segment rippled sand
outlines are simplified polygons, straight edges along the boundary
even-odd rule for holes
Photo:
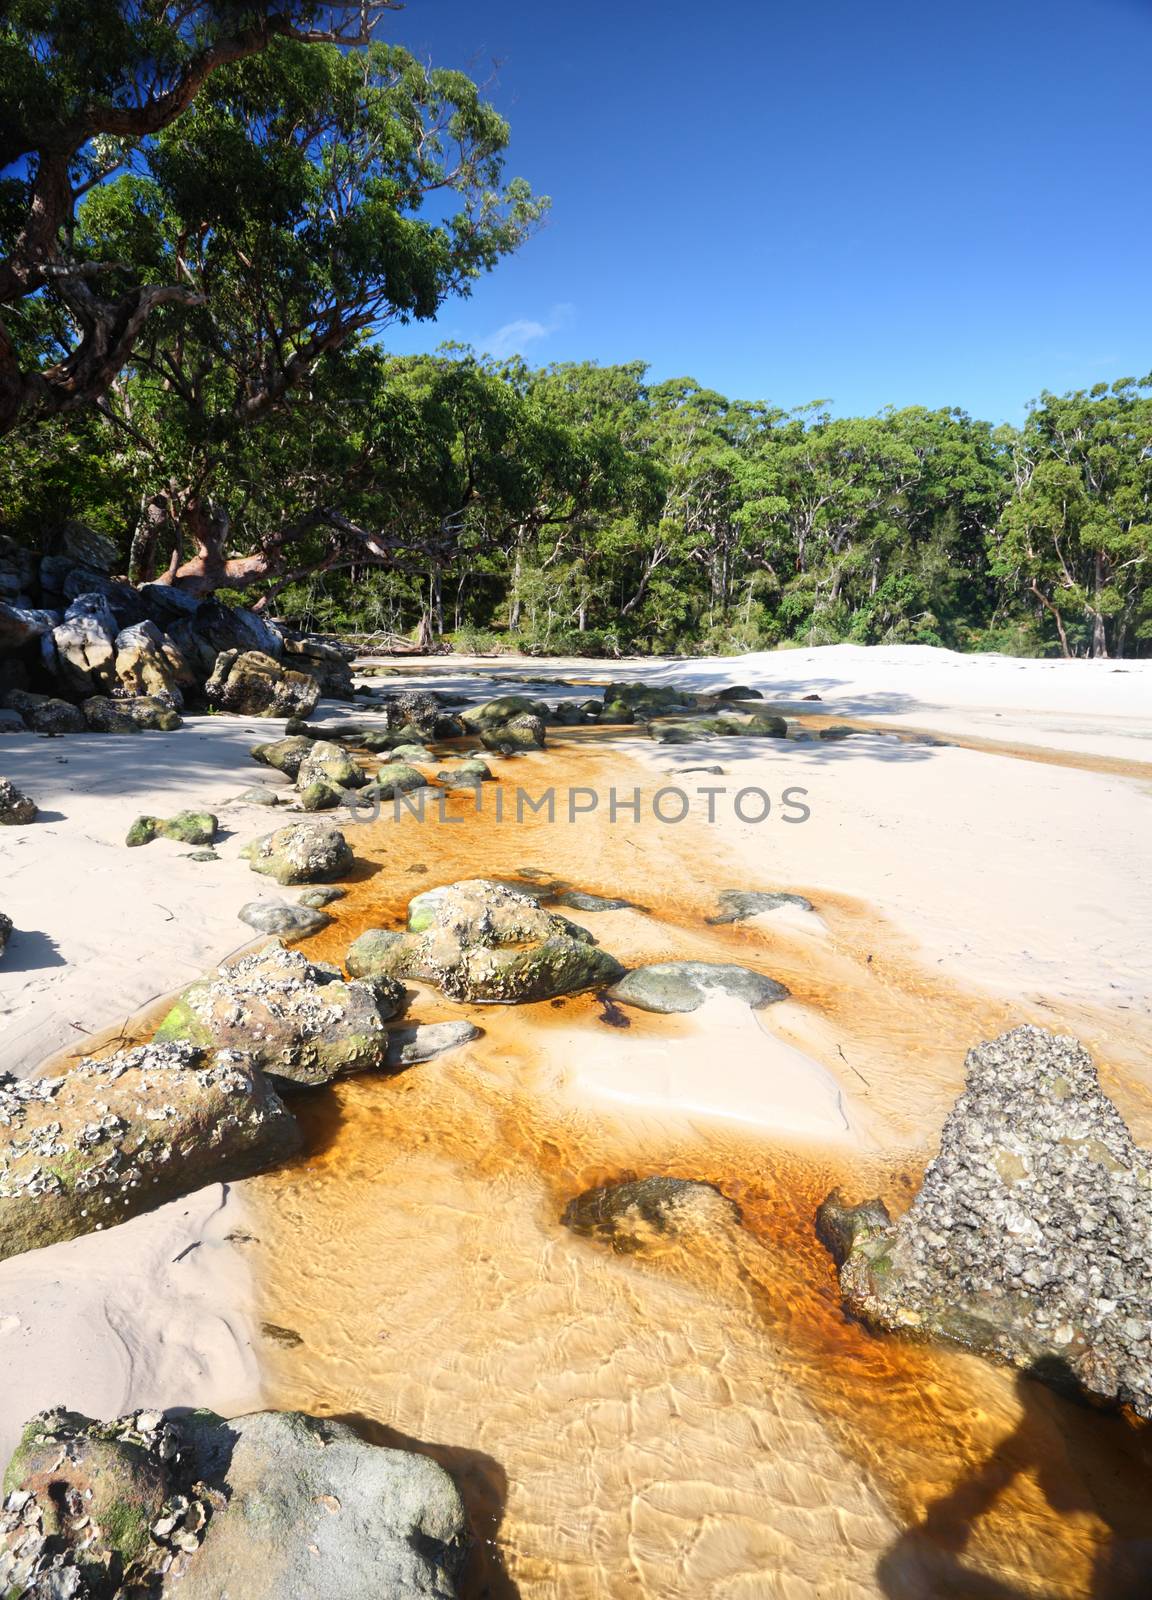
[[[868,1335],[842,1318],[831,1265],[812,1233],[813,1210],[834,1183],[905,1204],[924,1158],[785,1147],[712,1117],[613,1112],[565,1093],[573,1031],[599,1029],[625,1062],[631,1039],[660,1037],[672,1048],[723,1051],[680,1020],[635,1017],[629,1030],[606,1029],[589,997],[555,1007],[451,1009],[421,997],[420,1018],[469,1012],[488,1032],[468,1049],[392,1078],[359,1079],[294,1104],[313,1136],[310,1156],[249,1186],[258,1220],[269,1402],[352,1418],[370,1438],[426,1448],[458,1475],[480,1537],[465,1593],[542,1600],[806,1597],[1133,1596],[1152,1584],[1152,1440],[1121,1418],[1096,1416],[974,1358]],[[1008,1023],[1007,1009],[931,975],[862,906],[821,895],[828,932],[818,937],[790,923],[703,929],[716,889],[738,883],[711,835],[598,828],[566,833],[532,821],[499,834],[470,817],[462,797],[460,827],[379,824],[356,841],[372,862],[309,953],[336,960],[361,926],[393,924],[416,887],[481,872],[507,874],[528,863],[645,903],[653,913],[584,919],[626,960],[692,955],[752,961],[790,984],[798,1002],[763,1014],[780,1035],[830,1068],[837,1059],[866,1145],[913,1146],[957,1091],[964,1045]],[[571,1234],[558,1223],[567,1199],[592,1184],[657,1171],[712,1180],[739,1205],[744,1222],[626,1256]],[[578,758],[586,781],[608,757],[584,750]]]

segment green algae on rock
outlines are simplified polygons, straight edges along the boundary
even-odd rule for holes
[[[168,819],[145,815],[138,817],[130,828],[125,840],[127,847],[138,847],[160,837],[192,845],[207,845],[214,842],[218,829],[218,820],[214,814],[185,810]]]

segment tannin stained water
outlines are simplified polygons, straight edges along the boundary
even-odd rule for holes
[[[346,1417],[372,1440],[427,1449],[457,1476],[479,1538],[464,1593],[541,1600],[815,1597],[1134,1596],[1152,1589],[1152,1437],[1125,1418],[1092,1413],[974,1357],[869,1334],[842,1317],[832,1266],[812,1233],[815,1206],[838,1183],[855,1199],[880,1191],[897,1209],[910,1199],[924,1156],[903,1159],[789,1147],[709,1118],[693,1122],[645,1109],[619,1116],[556,1094],[572,1024],[603,1029],[593,997],[532,1007],[454,1007],[423,993],[412,1011],[423,1020],[468,1014],[487,1031],[472,1047],[395,1076],[356,1079],[292,1103],[310,1133],[307,1156],[253,1183],[269,1403]],[[915,1099],[943,1112],[960,1085],[956,1038],[971,1042],[1025,1018],[924,973],[862,906],[819,896],[832,936],[816,942],[785,926],[703,927],[718,888],[743,886],[704,830],[588,825],[566,830],[534,818],[499,830],[456,796],[459,825],[382,822],[355,838],[363,866],[335,925],[306,946],[313,957],[338,960],[364,926],[396,926],[411,893],[457,877],[548,870],[596,892],[628,895],[650,910],[586,920],[622,960],[694,956],[745,961],[784,979],[804,1008],[803,1044],[828,1062],[838,1049],[860,1078],[858,1112],[895,1145]],[[655,1172],[710,1180],[739,1205],[743,1223],[625,1255],[571,1234],[558,1222],[567,1200],[590,1185]],[[547,782],[611,782],[621,770],[601,749],[549,754]],[[682,1020],[635,1015],[609,1042],[622,1056],[640,1034],[707,1049]],[[909,1078],[881,1071],[897,1055]]]

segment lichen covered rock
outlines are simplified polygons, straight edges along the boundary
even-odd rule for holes
[[[311,823],[300,823],[287,826],[251,842],[241,852],[253,871],[272,877],[282,885],[330,882],[347,874],[353,865],[353,853],[342,833],[335,828]]]
[[[347,959],[366,975],[384,974],[429,982],[454,999],[486,1003],[516,1003],[546,999],[610,984],[625,971],[616,959],[600,949],[589,933],[567,919],[543,910],[534,898],[492,880],[474,878],[424,892],[409,902],[407,932],[393,935],[387,930],[373,930],[354,943]]]
[[[244,1048],[262,1070],[296,1083],[312,1086],[332,1081],[336,1077],[378,1068],[385,1062],[387,1043],[384,1022],[401,1009],[405,994],[398,982],[385,986],[342,980],[338,968],[310,962],[303,953],[275,944],[268,949],[239,960],[185,989],[156,1032],[157,1042],[188,1041],[203,1048]],[[322,914],[297,908],[285,908],[315,918]]]
[[[236,1050],[207,1051],[187,1043],[153,1043],[100,1060],[85,1059],[60,1077],[0,1078],[0,1259],[111,1225],[213,1182],[230,1181],[260,1170],[294,1152],[300,1142],[297,1126],[249,1056]]]
[[[87,724],[83,712],[69,702],[59,698],[23,690],[11,690],[3,696],[3,707],[19,712],[30,730],[35,732],[49,734],[65,734],[85,731]]]
[[[1152,1417],[1152,1159],[1134,1141],[1114,1105],[1102,1092],[1090,1057],[1077,1041],[1027,1025],[968,1052],[965,1090],[945,1121],[937,1154],[908,1213],[885,1227],[876,1213],[850,1236],[839,1278],[847,1307],[873,1327],[944,1339],[1080,1390],[1097,1401],[1130,1403],[1141,1416]]]
[[[172,705],[163,700],[147,697],[117,699],[95,696],[84,701],[82,705],[83,719],[89,730],[104,733],[136,733],[142,731],[174,731],[182,726],[182,719]]]

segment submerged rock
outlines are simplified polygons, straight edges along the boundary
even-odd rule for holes
[[[5,1475],[6,1504],[0,1515],[0,1593],[37,1600],[127,1600],[127,1596],[201,1600],[279,1600],[307,1596],[323,1600],[453,1600],[468,1544],[464,1507],[448,1473],[424,1455],[366,1445],[344,1424],[295,1412],[260,1412],[226,1421],[204,1410],[166,1418],[161,1412],[138,1412],[108,1424],[58,1409],[29,1422]]]
[[[596,1187],[571,1200],[562,1215],[562,1224],[578,1234],[607,1241],[617,1253],[632,1253],[649,1245],[659,1236],[677,1237],[687,1232],[695,1233],[740,1222],[740,1210],[711,1184],[695,1180],[654,1175],[645,1179]]]
[[[0,1259],[111,1225],[213,1182],[231,1181],[265,1168],[297,1150],[300,1136],[296,1124],[248,1055],[238,1050],[211,1051],[183,1042],[156,1042],[100,1060],[84,1059],[63,1077],[0,1078]]]
[[[489,879],[471,879],[427,891],[409,902],[407,932],[398,934],[373,929],[371,942],[363,935],[349,951],[350,969],[430,982],[452,998],[485,1003],[516,1003],[546,999],[611,983],[625,971],[620,962],[599,948],[590,934],[567,919],[543,910],[533,898]]]
[[[238,915],[239,919],[258,932],[290,939],[305,938],[320,931],[334,919],[319,909],[301,905],[294,905],[281,901],[253,901],[242,907]]]
[[[34,800],[19,790],[7,779],[0,779],[0,826],[20,826],[30,824],[37,816],[38,808]]]
[[[384,1063],[387,1044],[384,1022],[400,1010],[404,1000],[403,986],[345,982],[337,968],[309,961],[302,953],[276,946],[243,958],[185,989],[156,1032],[156,1041],[188,1041],[203,1047],[244,1048],[261,1069],[293,1082],[313,1086],[332,1081],[335,1077],[376,1069]],[[314,917],[322,914],[287,906],[284,910]]]
[[[789,998],[789,991],[783,984],[751,969],[736,964],[693,961],[656,963],[629,971],[609,992],[611,999],[646,1010],[665,1013],[694,1011],[713,995],[720,994],[743,1001],[755,1009]]]
[[[806,897],[791,893],[775,891],[726,890],[720,892],[717,897],[720,910],[718,914],[704,920],[710,925],[723,925],[747,919],[762,913],[775,910],[787,905],[792,905],[810,913],[815,908]]]
[[[388,1045],[388,1066],[398,1068],[419,1064],[481,1037],[482,1030],[470,1022],[460,1020],[395,1028],[389,1030]]]
[[[218,820],[213,814],[184,810],[170,819],[142,815],[135,820],[126,837],[125,844],[130,847],[144,845],[159,837],[194,845],[211,845],[215,839],[218,829]]]
[[[329,882],[350,872],[354,859],[353,852],[341,832],[334,828],[306,822],[287,826],[251,842],[241,852],[253,871],[275,878],[282,885]]]
[[[943,1125],[940,1148],[908,1213],[884,1227],[874,1209],[863,1225],[837,1226],[849,1245],[839,1276],[847,1307],[873,1327],[948,1340],[1081,1392],[1097,1401],[1129,1403],[1143,1417],[1152,1417],[1152,1159],[1134,1141],[1114,1105],[1102,1092],[1089,1055],[1075,1040],[1026,1025],[968,1052],[965,1089]]]
[[[621,909],[635,909],[635,903],[621,897],[605,897],[577,889],[565,889],[555,895],[553,903],[566,908],[587,913],[597,913]]]

